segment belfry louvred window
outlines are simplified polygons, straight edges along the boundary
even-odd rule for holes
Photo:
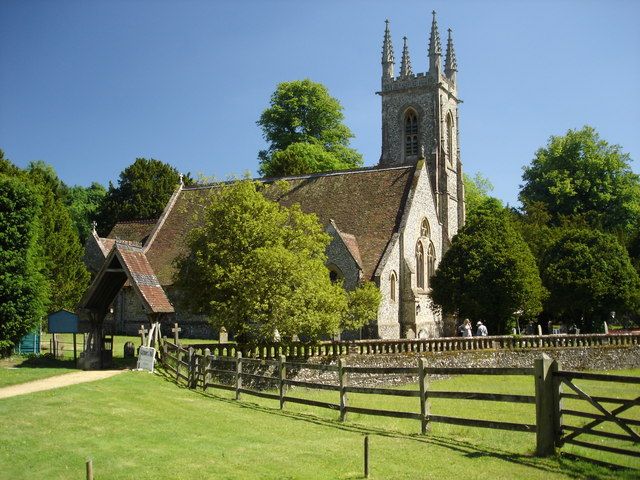
[[[416,112],[412,110],[408,110],[405,116],[405,156],[411,156],[418,155],[418,118]]]

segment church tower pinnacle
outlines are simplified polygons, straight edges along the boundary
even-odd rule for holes
[[[415,166],[422,157],[425,161],[425,167],[428,172],[444,237],[450,239],[464,222],[464,194],[459,144],[458,106],[461,102],[457,91],[456,78],[458,67],[451,33],[449,29],[444,59],[435,11],[432,18],[428,49],[428,71],[413,73],[406,36],[404,40],[399,76],[394,77],[394,58],[388,19],[386,23],[382,55],[382,78],[380,95],[382,103],[382,144],[379,167]]]
[[[449,27],[448,31],[448,35],[446,55],[445,64],[445,73],[446,77],[450,79],[455,85],[456,78],[457,66],[457,62],[453,44],[452,36],[451,33],[452,31]]]
[[[429,45],[429,73],[437,78],[441,70],[441,46],[436,17],[436,12],[432,10],[432,21]]]
[[[412,70],[410,58],[408,48],[406,35],[403,39],[403,49],[401,63],[401,70],[400,74],[404,77],[412,75]]]
[[[391,80],[394,76],[394,65],[395,61],[394,57],[393,48],[389,26],[389,21],[388,19],[384,21],[386,23],[383,43],[382,58],[382,74],[383,80]]]

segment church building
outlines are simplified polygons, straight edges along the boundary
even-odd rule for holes
[[[446,321],[429,300],[430,279],[465,218],[464,190],[459,146],[458,99],[456,84],[457,65],[450,29],[444,59],[434,11],[428,50],[428,72],[413,73],[406,36],[403,41],[399,75],[395,75],[396,64],[388,20],[384,31],[380,96],[382,107],[382,150],[377,167],[261,180],[266,183],[284,179],[291,187],[275,200],[287,207],[297,202],[306,213],[315,213],[333,239],[327,249],[330,276],[344,280],[345,288],[350,289],[367,280],[375,282],[382,294],[377,320],[368,330],[368,336],[375,338],[429,338],[454,334],[452,320]],[[118,223],[105,239],[94,233],[86,243],[86,262],[96,277],[80,307],[86,309],[107,309],[101,314],[114,333],[134,334],[151,311],[164,313],[164,322],[179,322],[184,334],[195,337],[215,335],[205,318],[171,306],[179,293],[173,287],[176,258],[187,250],[186,235],[196,224],[194,213],[202,209],[215,185],[178,185],[159,219]],[[121,272],[122,288],[109,307],[89,299],[96,296],[98,286],[109,272]]]

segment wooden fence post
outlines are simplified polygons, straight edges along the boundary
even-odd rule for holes
[[[211,375],[210,376],[211,360],[211,353],[209,348],[206,348],[204,352],[204,358],[202,376],[203,374],[203,391],[206,391]]]
[[[181,357],[182,353],[180,349],[178,347],[175,352],[176,354],[176,363],[175,367],[176,377],[176,383],[179,383],[179,376]]]
[[[88,459],[86,462],[86,479],[89,480],[93,480],[93,470],[92,459]]]
[[[563,420],[561,411],[563,407],[561,395],[563,391],[562,382],[559,377],[553,377],[553,386],[555,398],[554,399],[554,442],[555,446],[560,447],[559,441],[561,437],[562,433]],[[561,362],[555,361],[552,367],[552,374],[561,370]]]
[[[193,367],[194,355],[194,351],[193,347],[189,347],[188,352],[188,359],[187,386],[188,388],[192,388],[192,378],[194,369]]]
[[[552,372],[557,371],[557,363],[547,355],[543,354],[541,358],[535,360],[534,366],[535,376],[536,418],[536,454],[539,456],[548,456],[555,453],[556,415],[557,408],[556,405],[558,395],[554,388],[555,384]]]
[[[285,386],[284,382],[286,379],[286,357],[280,354],[278,363],[279,379],[279,395],[280,407],[281,411],[284,408],[285,404],[284,396],[285,392]]]
[[[340,394],[340,421],[346,421],[347,393],[345,389],[348,382],[348,373],[344,371],[344,367],[346,366],[346,362],[342,358],[338,358],[338,367]]]
[[[237,351],[236,364],[236,375],[235,380],[236,386],[235,390],[236,394],[236,400],[240,400],[240,390],[242,387],[242,353]]]
[[[429,426],[428,423],[428,405],[426,396],[427,392],[427,385],[425,368],[425,364],[426,360],[423,358],[419,358],[418,361],[420,397],[421,432],[423,434],[427,434]]]

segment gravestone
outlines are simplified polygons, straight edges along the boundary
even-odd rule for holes
[[[146,370],[150,372],[154,371],[155,352],[155,348],[151,347],[141,346],[139,349],[138,356],[137,369],[142,370]]]
[[[134,358],[135,356],[135,346],[133,342],[129,341],[124,344],[124,353],[123,351],[124,358]]]
[[[227,343],[228,341],[228,333],[225,327],[222,327],[219,332],[219,343]]]

